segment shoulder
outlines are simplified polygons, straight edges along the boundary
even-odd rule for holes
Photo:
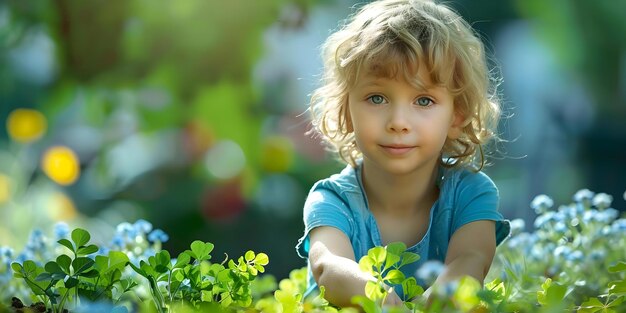
[[[357,170],[349,165],[348,164],[341,172],[324,179],[320,180],[313,185],[309,193],[309,197],[316,197],[316,194],[322,193],[324,194],[331,193],[335,194],[339,197],[345,197],[345,193],[351,193],[358,192],[360,189],[357,177]]]
[[[458,195],[466,192],[475,193],[492,192],[496,194],[499,192],[493,180],[488,175],[481,171],[477,172],[464,168],[460,169],[449,169],[445,170],[444,179],[446,182],[447,187],[454,190],[454,194]]]

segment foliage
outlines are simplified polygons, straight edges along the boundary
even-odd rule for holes
[[[269,260],[266,254],[249,251],[239,258],[212,262],[213,243],[195,241],[175,258],[159,244],[168,240],[167,235],[142,219],[132,224],[124,222],[118,226],[110,244],[104,248],[90,243],[91,235],[86,230],[78,228],[70,233],[66,225],[57,228],[58,247],[51,247],[41,231],[34,231],[25,251],[16,256],[11,248],[0,247],[3,296],[23,295],[26,287],[28,300],[44,302],[52,312],[61,312],[65,307],[80,312],[91,312],[99,299],[105,301],[106,310],[153,312],[191,312],[202,310],[229,312],[354,312],[356,308],[336,308],[324,299],[325,288],[321,287],[318,294],[304,297],[307,286],[307,268],[296,269],[277,284],[272,275],[261,276]],[[434,285],[423,291],[444,268],[440,263],[425,262],[414,277],[405,277],[400,268],[418,260],[420,256],[406,251],[406,246],[400,242],[373,248],[359,262],[359,267],[375,279],[366,285],[364,295],[353,298],[353,304],[366,312],[545,312],[573,311],[586,313],[601,312],[622,312],[626,307],[626,264],[620,247],[625,246],[626,222],[611,206],[611,196],[581,190],[574,197],[574,203],[552,210],[553,200],[546,196],[538,196],[531,205],[538,214],[533,232],[526,233],[520,220],[512,221],[513,235],[497,249],[497,258],[483,287],[475,279],[465,277],[444,285]],[[384,304],[387,296],[396,291],[403,301],[402,307],[390,307]],[[14,279],[7,278],[7,270],[14,273]],[[2,304],[8,303],[8,298],[2,298]]]
[[[228,260],[227,266],[222,265],[227,262],[217,263],[208,263],[211,258],[210,252],[215,248],[212,243],[195,241],[191,245],[191,250],[187,250],[179,255],[177,259],[171,261],[169,253],[165,250],[159,252],[149,258],[147,262],[141,261],[140,266],[130,265],[134,270],[148,280],[153,298],[159,312],[165,312],[170,304],[183,301],[198,309],[203,302],[212,303],[219,303],[222,308],[232,307],[246,308],[252,304],[250,284],[259,274],[264,272],[264,266],[268,264],[269,260],[267,255],[263,253],[256,254],[252,251],[247,252],[235,262],[232,260]]]
[[[137,285],[134,281],[127,279],[122,279],[122,271],[128,262],[128,258],[124,253],[117,251],[110,251],[108,256],[98,255],[92,258],[87,257],[100,249],[94,244],[89,244],[90,234],[85,230],[78,228],[71,233],[72,240],[62,239],[57,242],[64,246],[70,251],[72,255],[60,254],[55,260],[49,261],[43,266],[39,266],[32,260],[27,260],[22,263],[15,262],[11,265],[15,277],[23,279],[37,297],[41,297],[53,312],[63,312],[68,302],[77,305],[81,296],[93,302],[105,299],[115,302],[119,301],[120,296]],[[118,295],[114,295],[114,288]]]

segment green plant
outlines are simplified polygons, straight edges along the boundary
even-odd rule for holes
[[[81,297],[91,301],[107,299],[115,303],[119,301],[122,295],[132,289],[137,284],[130,279],[122,279],[122,273],[129,260],[125,254],[117,251],[110,251],[108,256],[98,255],[93,258],[87,256],[100,250],[97,245],[89,244],[90,236],[89,232],[83,229],[77,228],[71,232],[71,241],[67,239],[62,239],[57,242],[68,249],[72,255],[61,254],[53,261],[49,261],[42,267],[32,260],[27,260],[22,263],[14,262],[11,266],[14,272],[14,277],[23,279],[30,288],[35,296],[42,300],[53,312],[63,312],[67,303],[73,303],[76,308],[79,304]]]
[[[218,304],[222,308],[244,308],[252,306],[252,298],[250,284],[259,274],[264,272],[269,260],[267,254],[247,251],[244,256],[238,258],[237,263],[227,259],[220,263],[209,263],[214,245],[207,242],[195,241],[190,246],[191,250],[187,250],[178,255],[178,259],[172,260],[169,253],[163,250],[148,258],[148,262],[142,260],[139,266],[129,264],[133,269],[148,280],[156,308],[158,312],[169,312],[172,303],[179,302],[184,302],[197,309],[204,306],[208,303]]]
[[[375,247],[369,250],[367,255],[363,256],[359,261],[359,266],[361,270],[372,275],[376,281],[370,281],[366,284],[365,291],[365,296],[354,296],[353,303],[361,305],[366,313],[383,312],[383,305],[387,297],[393,290],[393,285],[400,285],[402,290],[402,299],[407,308],[413,310],[416,305],[413,301],[425,291],[418,285],[416,279],[413,277],[406,278],[400,269],[407,264],[413,263],[419,260],[419,255],[406,251],[406,245],[398,242],[392,243],[384,247]]]

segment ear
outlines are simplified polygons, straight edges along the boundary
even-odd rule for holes
[[[471,123],[471,119],[467,118],[462,114],[459,112],[455,112],[453,115],[451,124],[447,135],[448,139],[455,140],[461,137],[463,133],[463,128],[470,124]]]

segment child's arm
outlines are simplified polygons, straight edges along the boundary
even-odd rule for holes
[[[466,275],[471,276],[476,279],[482,284],[489,270],[494,257],[496,247],[495,228],[495,222],[488,220],[479,220],[462,226],[454,233],[450,241],[448,250],[445,261],[446,267],[445,271],[439,276],[434,284],[427,290],[426,295],[430,295],[434,286],[442,286],[446,283]]]
[[[311,246],[309,253],[309,260],[314,278],[319,286],[325,286],[325,298],[334,305],[343,307],[348,306],[353,306],[350,299],[355,295],[364,295],[365,286],[368,280],[375,280],[373,277],[361,271],[358,264],[355,260],[354,252],[348,237],[341,231],[333,227],[317,227],[312,230],[309,235]],[[386,304],[397,305],[402,302],[395,293],[390,293],[385,302]]]

